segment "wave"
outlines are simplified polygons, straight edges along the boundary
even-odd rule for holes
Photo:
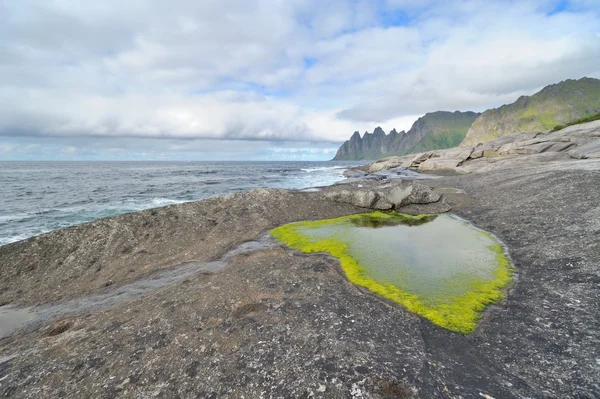
[[[48,233],[54,229],[44,228],[42,229],[32,229],[24,231],[18,234],[11,234],[4,236],[0,236],[0,246],[20,241],[24,240],[33,236],[42,235],[40,234]]]
[[[340,166],[333,166],[329,167],[321,167],[305,168],[299,169],[301,170],[308,173],[316,172],[334,170],[341,169],[345,169],[348,167]]]
[[[19,241],[24,240],[32,236],[31,234],[15,234],[17,235],[13,235],[2,237],[0,237],[0,246],[3,245]],[[42,233],[37,233],[40,234]]]
[[[21,214],[7,215],[0,215],[0,224],[5,222],[21,220],[26,218],[31,217],[31,215],[26,213],[19,213]]]
[[[293,163],[241,164],[207,165],[197,169],[177,164],[175,171],[173,165],[133,168],[128,165],[124,168],[117,166],[101,169],[91,164],[83,175],[74,170],[69,174],[70,168],[58,172],[54,170],[41,181],[39,176],[16,174],[7,174],[7,180],[14,179],[7,189],[0,190],[9,194],[9,202],[0,216],[0,245],[20,240],[62,227],[75,225],[106,217],[153,208],[194,201],[219,195],[262,187],[294,189],[329,185],[344,179],[341,172],[348,168],[345,164]],[[72,187],[79,187],[81,192],[73,192]],[[68,178],[68,184],[62,184]],[[43,192],[38,190],[43,186]]]
[[[154,198],[149,202],[154,206],[165,206],[169,205],[183,203],[188,201],[182,200],[177,200],[165,198]]]
[[[282,173],[286,174],[287,173],[295,172],[298,170],[295,168],[270,168],[266,169],[267,174],[268,173]]]

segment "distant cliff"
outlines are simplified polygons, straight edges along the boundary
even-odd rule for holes
[[[578,80],[568,80],[555,84],[547,86],[537,93],[531,96],[521,96],[513,103],[485,111],[471,126],[463,142],[464,145],[473,145],[491,140],[517,132],[527,132],[542,131],[554,128],[557,125],[563,125],[578,119],[600,113],[600,80],[591,78],[582,78]]]
[[[426,114],[417,120],[408,132],[402,131],[398,133],[394,128],[388,135],[378,126],[372,134],[367,132],[362,136],[356,131],[338,150],[333,160],[370,160],[395,155],[402,155],[430,150],[450,148],[457,146],[462,142],[471,125],[481,114],[473,112],[455,112],[439,111]]]

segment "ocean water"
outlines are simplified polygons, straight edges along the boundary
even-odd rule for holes
[[[21,240],[39,234],[105,217],[157,207],[202,199],[255,188],[275,188],[298,189],[329,185],[344,179],[342,174],[345,169],[361,164],[354,162],[0,162],[0,245]]]

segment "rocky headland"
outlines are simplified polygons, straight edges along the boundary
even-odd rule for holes
[[[600,185],[600,121],[558,131],[518,134],[483,144],[385,159],[362,168],[343,184],[308,191],[258,190],[118,216],[58,231],[0,247],[0,302],[5,315],[16,309],[56,309],[54,314],[0,337],[0,396],[19,398],[147,398],[298,398],[600,398],[600,269],[600,209],[597,196]],[[391,302],[349,283],[335,259],[323,254],[306,255],[277,244],[266,235],[270,229],[294,221],[323,219],[363,212],[370,209],[395,210],[411,214],[451,212],[496,235],[507,246],[516,274],[504,300],[487,310],[474,333],[466,335],[445,330]],[[162,280],[166,271],[189,270],[190,263],[199,265],[196,273],[151,286],[140,295],[77,309],[72,303],[94,296],[117,293],[134,283]],[[413,171],[434,173],[436,178],[424,179]]]
[[[600,158],[600,121],[586,123],[570,126],[557,131],[545,131],[516,133],[502,137],[498,139],[474,145],[468,145],[446,150],[431,151],[399,157],[388,157],[357,169],[370,173],[400,168],[400,172],[404,169],[409,169],[421,172],[455,173],[459,174],[480,173],[493,170],[539,165],[540,169],[552,162],[560,163],[572,159],[595,159]]]
[[[444,111],[430,112],[419,118],[412,126],[410,130],[398,132],[394,129],[388,135],[379,127],[372,133],[365,132],[362,138],[359,132],[355,132],[347,141],[342,144],[335,155],[334,160],[374,160],[391,156],[401,156],[409,154],[452,148],[460,145],[471,146],[498,139],[516,132],[531,133],[547,131],[576,122],[589,121],[600,118],[600,79],[586,77],[576,80],[570,79],[547,86],[531,96],[522,96],[512,103],[478,113],[472,112],[448,112]]]

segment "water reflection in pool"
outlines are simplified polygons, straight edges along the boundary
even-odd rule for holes
[[[464,220],[448,215],[421,215],[417,217],[395,213],[389,214],[375,212],[335,219],[286,225],[272,231],[273,236],[291,247],[306,252],[328,252],[340,259],[343,268],[350,280],[399,303],[437,324],[455,331],[470,332],[475,328],[481,309],[503,297],[501,289],[510,282],[510,264],[499,242],[490,234],[475,228]]]

